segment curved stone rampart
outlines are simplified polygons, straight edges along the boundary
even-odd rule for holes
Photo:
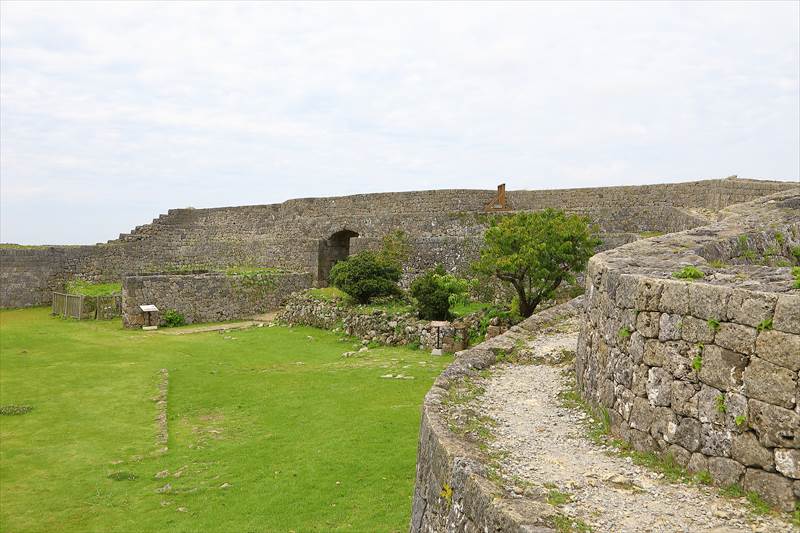
[[[800,492],[800,290],[794,288],[790,265],[797,264],[800,247],[800,188],[722,210],[723,220],[708,226],[628,244],[592,257],[587,271],[584,316],[577,349],[576,369],[578,385],[585,400],[608,411],[614,432],[639,450],[670,452],[678,462],[694,471],[708,471],[718,485],[739,484],[786,511],[794,510]],[[690,274],[689,265],[703,272],[702,279],[676,279],[676,273]]]
[[[487,459],[477,444],[451,432],[442,409],[450,388],[461,381],[496,363],[499,355],[512,352],[520,339],[556,321],[577,314],[580,308],[579,298],[534,315],[506,332],[459,354],[454,362],[438,377],[423,403],[418,452],[415,488],[412,507],[411,532],[460,532],[489,531],[518,532],[551,531],[553,509],[549,505],[526,498],[509,498],[488,478]]]

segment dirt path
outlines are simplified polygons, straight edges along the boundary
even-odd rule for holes
[[[565,367],[544,364],[518,365],[503,364],[484,384],[486,391],[479,401],[480,409],[497,422],[491,447],[508,453],[501,461],[503,478],[543,488],[544,492],[556,490],[573,501],[559,505],[559,512],[587,523],[595,532],[719,532],[754,531],[774,533],[797,531],[789,524],[771,516],[754,516],[743,504],[743,500],[725,499],[713,488],[664,481],[662,475],[634,465],[630,459],[608,454],[606,447],[594,443],[585,436],[584,415],[580,410],[563,408],[557,394],[567,388],[569,379]],[[530,349],[546,360],[568,348],[575,349],[577,333],[559,332],[527,343]]]

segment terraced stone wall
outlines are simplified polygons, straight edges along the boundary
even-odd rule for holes
[[[184,315],[187,323],[212,322],[246,318],[277,309],[290,294],[312,286],[312,277],[310,273],[277,273],[264,280],[254,280],[246,276],[221,273],[194,273],[190,274],[159,274],[126,276],[123,281],[122,294],[122,307],[123,325],[130,328],[142,326],[145,322],[145,317],[138,305],[152,304],[159,308],[159,324],[164,324],[163,315],[166,310],[173,309]]]
[[[718,485],[739,484],[787,512],[793,510],[800,494],[800,289],[794,289],[790,268],[795,248],[800,246],[800,188],[724,210],[722,222],[668,236],[639,241],[594,256],[590,261],[586,279],[585,318],[579,338],[576,367],[579,388],[587,401],[608,411],[614,432],[638,449],[672,453],[678,462],[693,471],[708,471]],[[704,272],[701,279],[676,279],[674,275],[690,265]]]
[[[381,237],[395,230],[403,230],[409,236],[414,251],[407,267],[407,279],[439,262],[456,271],[462,271],[476,258],[480,240],[489,219],[483,207],[493,199],[496,191],[464,189],[355,195],[343,197],[298,199],[278,204],[206,209],[174,209],[110,242],[93,246],[47,248],[47,252],[17,253],[14,249],[0,248],[0,273],[6,287],[0,293],[0,307],[47,304],[52,290],[69,278],[77,277],[93,281],[118,281],[128,273],[161,272],[173,267],[222,268],[233,265],[265,266],[312,272],[316,283],[324,283],[324,268],[320,268],[323,241],[344,229],[359,235],[351,241],[351,253],[380,242]],[[536,191],[509,191],[507,195],[510,211],[556,208],[587,215],[599,226],[606,249],[640,238],[642,232],[673,232],[706,224],[719,208],[791,187],[791,183],[732,179],[673,184]]]

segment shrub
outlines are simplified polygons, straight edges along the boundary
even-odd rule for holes
[[[450,309],[451,305],[457,303],[470,287],[467,281],[446,273],[441,266],[437,265],[435,269],[430,270],[421,276],[415,279],[410,288],[412,297],[416,300],[417,304],[419,317],[428,320],[447,320],[451,318]]]
[[[165,312],[163,317],[167,327],[175,327],[185,325],[186,321],[184,315],[173,309],[169,309],[165,311]]]
[[[332,285],[340,289],[362,304],[369,303],[371,298],[381,296],[388,296],[400,293],[397,284],[401,276],[401,270],[398,264],[374,252],[364,251],[337,263],[332,267],[329,278]]]
[[[793,267],[791,272],[794,279],[793,288],[798,289],[800,289],[800,267]]]
[[[679,271],[672,273],[673,277],[680,279],[687,279],[689,280],[700,279],[704,277],[704,273],[700,270],[693,266],[689,265],[684,267]]]

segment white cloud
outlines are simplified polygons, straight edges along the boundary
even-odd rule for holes
[[[111,237],[172,207],[269,203],[289,198],[385,190],[493,186],[501,178],[513,189],[635,183],[729,175],[796,179],[800,173],[800,32],[798,3],[594,3],[468,4],[67,3],[2,2],[0,9],[0,189],[2,216],[0,241],[90,242]],[[116,204],[101,224],[49,224],[40,215],[44,210],[67,222],[76,210],[106,209],[101,202]]]

